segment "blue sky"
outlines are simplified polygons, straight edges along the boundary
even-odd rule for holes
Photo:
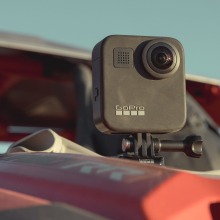
[[[0,0],[0,31],[7,31],[38,36],[58,42],[85,48],[91,50],[95,44],[107,35],[116,34],[142,35],[151,36],[167,36],[176,38],[181,41],[185,49],[186,71],[192,74],[214,77],[220,79],[220,5],[220,1],[216,0],[208,1],[202,0],[198,1],[186,0],[181,1],[175,0],[159,1],[137,0],[63,0]]]

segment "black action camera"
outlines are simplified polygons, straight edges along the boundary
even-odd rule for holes
[[[134,133],[167,133],[176,131],[180,129],[184,126],[186,118],[185,87],[184,53],[182,46],[176,39],[163,37],[131,36],[126,36],[114,35],[105,38],[94,47],[92,57],[93,79],[93,115],[96,126],[101,132],[110,133],[123,133],[127,134]]]

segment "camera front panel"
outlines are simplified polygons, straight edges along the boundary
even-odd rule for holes
[[[185,123],[186,116],[185,95],[185,81],[184,58],[183,48],[179,42],[172,38],[151,37],[139,36],[123,36],[117,35],[108,37],[95,46],[93,53],[93,113],[96,126],[100,131],[108,133],[166,133],[176,131],[182,128]]]

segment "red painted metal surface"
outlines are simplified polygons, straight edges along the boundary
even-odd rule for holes
[[[20,193],[13,191],[8,190],[1,188],[0,189],[0,211],[13,210],[11,209],[25,208],[40,205],[45,205],[49,204],[49,201],[35,197],[27,195],[27,194]]]
[[[198,102],[208,113],[219,126],[220,126],[220,116],[219,112],[220,106],[220,86],[216,85],[212,85],[208,83],[205,83],[193,81],[186,81],[186,84],[187,90]]]
[[[212,214],[210,210],[210,205],[220,201],[220,180],[207,178],[158,166],[142,164],[136,162],[119,159],[113,159],[102,157],[92,157],[80,155],[60,154],[44,154],[40,153],[28,154],[18,153],[0,157],[0,187],[9,190],[35,197],[43,200],[55,202],[61,202],[76,206],[109,218],[118,219],[212,219]]]
[[[0,137],[0,141],[16,141],[26,136],[31,133],[19,133],[9,131],[10,126],[42,127],[50,127],[59,128],[59,134],[71,140],[75,140],[75,126],[76,114],[74,80],[63,77],[63,78],[49,76],[45,73],[46,71],[47,65],[43,58],[37,58],[32,55],[31,54],[15,50],[8,50],[11,52],[0,54]]]

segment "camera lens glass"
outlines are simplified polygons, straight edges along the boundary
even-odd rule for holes
[[[164,70],[165,70],[171,67],[173,63],[173,55],[172,51],[168,48],[164,46],[159,46],[152,50],[151,55],[151,61],[154,66],[159,69]]]
[[[143,49],[142,54],[142,62],[144,67],[147,72],[148,73],[154,77],[160,79],[167,78],[176,73],[179,67],[180,63],[180,58],[179,53],[176,47],[165,39],[157,39],[151,41],[147,43]]]

